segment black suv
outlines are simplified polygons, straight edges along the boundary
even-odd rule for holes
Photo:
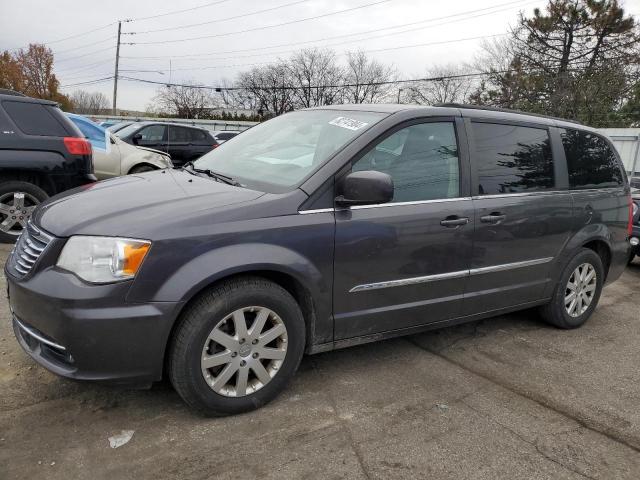
[[[54,194],[79,186],[97,181],[93,171],[91,146],[78,129],[62,112],[54,102],[32,98],[7,90],[0,90],[0,242],[13,243],[24,227],[35,206]]]
[[[604,284],[620,277],[630,256],[630,189],[621,162],[608,140],[586,126],[550,118],[467,107],[418,107],[386,105],[345,105],[291,112],[258,125],[183,169],[157,171],[98,183],[79,194],[59,197],[39,207],[5,267],[16,337],[33,359],[60,375],[78,379],[149,383],[167,375],[186,403],[207,414],[236,413],[259,407],[277,395],[296,371],[303,353],[316,353],[537,306],[548,323],[567,330],[581,326],[594,312]],[[25,267],[21,262],[25,251],[31,254]]]
[[[132,124],[114,133],[129,144],[155,149],[169,154],[174,165],[179,166],[196,159],[220,145],[207,130],[200,128],[179,124],[155,122],[141,122]]]

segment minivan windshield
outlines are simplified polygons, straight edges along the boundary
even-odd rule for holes
[[[329,110],[306,110],[285,114],[258,125],[232,138],[194,162],[196,169],[207,170],[229,177],[247,187],[271,193],[280,193],[291,190],[321,166],[335,153],[349,142],[386,116],[385,114],[361,111]]]

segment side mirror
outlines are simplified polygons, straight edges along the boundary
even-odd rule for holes
[[[142,134],[138,133],[136,133],[132,138],[132,139],[135,144],[139,143],[137,142],[142,139]]]
[[[363,171],[351,172],[341,179],[338,185],[338,192],[339,196],[335,199],[336,205],[342,206],[380,204],[388,202],[393,199],[394,187],[392,178],[387,174],[377,171]]]

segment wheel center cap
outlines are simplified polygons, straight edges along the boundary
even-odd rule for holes
[[[239,348],[238,352],[241,357],[246,357],[250,355],[252,351],[252,349],[250,345],[245,343],[246,344],[241,345]]]

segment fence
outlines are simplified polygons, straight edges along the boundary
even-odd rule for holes
[[[621,157],[627,172],[632,176],[640,176],[640,128],[605,128],[598,131],[608,136],[613,142]]]
[[[257,122],[229,120],[231,121],[219,120],[178,119],[170,118],[144,117],[140,116],[123,116],[101,115],[87,115],[92,119],[98,122],[109,121],[133,121],[137,122],[144,121],[155,121],[176,123],[201,127],[211,131],[228,130],[238,130],[243,131],[257,124]]]

